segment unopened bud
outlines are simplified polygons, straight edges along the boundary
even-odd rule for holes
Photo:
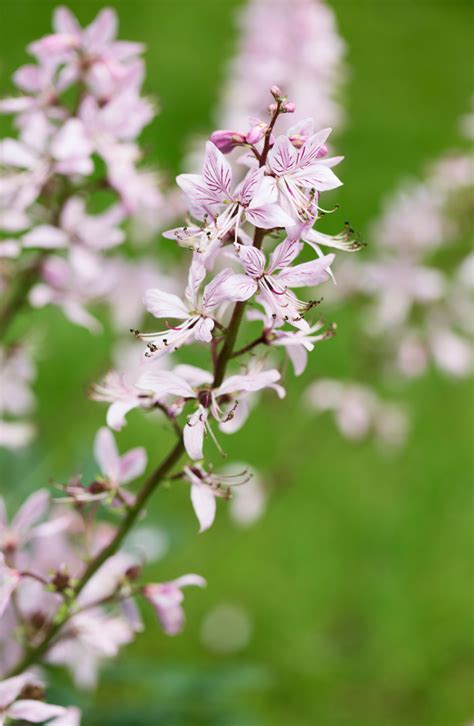
[[[283,113],[294,113],[296,109],[296,104],[292,102],[287,102],[289,103],[284,104],[281,109]]]
[[[62,592],[66,590],[70,585],[70,577],[66,571],[62,570],[57,570],[51,580],[51,583],[57,592]]]
[[[248,132],[246,136],[246,141],[250,144],[254,144],[261,140],[265,135],[268,128],[267,124],[263,122],[259,122],[259,123],[253,126]]]
[[[224,155],[230,153],[233,149],[246,143],[246,137],[241,133],[229,130],[217,130],[211,134],[210,139]]]
[[[281,99],[282,95],[283,95],[281,89],[276,85],[272,85],[270,91],[273,97],[277,100]]]
[[[276,112],[278,107],[277,104],[273,103],[274,104],[270,104],[270,105],[268,108],[269,112],[272,114]]]
[[[140,575],[142,570],[142,567],[138,565],[132,565],[125,571],[125,575],[127,579],[133,581],[139,578]]]

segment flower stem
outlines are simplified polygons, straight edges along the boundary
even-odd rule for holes
[[[39,269],[44,258],[44,254],[38,254],[31,263],[22,270],[17,276],[16,282],[14,283],[10,294],[0,312],[0,339],[4,338],[12,321],[17,313],[21,310],[27,299],[29,293],[36,280]]]

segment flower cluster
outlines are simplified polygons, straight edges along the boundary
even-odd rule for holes
[[[97,333],[101,325],[88,308],[98,301],[107,303],[118,326],[139,324],[142,312],[136,302],[144,285],[163,280],[163,274],[154,260],[135,261],[116,254],[116,248],[126,240],[126,222],[151,213],[157,216],[163,208],[163,197],[155,174],[138,166],[142,153],[136,138],[154,116],[154,104],[140,94],[144,75],[141,44],[116,40],[117,20],[114,10],[104,8],[90,25],[83,30],[71,12],[60,6],[53,15],[54,33],[32,43],[28,49],[34,61],[19,68],[12,78],[19,94],[0,100],[0,113],[13,114],[17,137],[0,140],[0,287],[4,301],[0,311],[0,336],[4,336],[14,315],[27,301],[39,308],[51,303],[59,307],[70,321]],[[11,387],[2,397],[1,412],[10,416],[29,412],[32,398],[23,391],[32,378],[33,365],[25,360],[35,352],[16,342],[2,350],[2,370]],[[0,441],[1,446],[16,447],[28,443],[33,429],[22,423],[2,422]],[[125,288],[128,294],[117,298],[115,290]]]

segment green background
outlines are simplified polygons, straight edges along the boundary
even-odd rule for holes
[[[168,555],[150,568],[150,577],[160,581],[187,572],[199,572],[209,580],[206,591],[186,591],[187,629],[178,639],[166,638],[147,610],[148,629],[105,670],[97,693],[80,695],[85,725],[282,726],[287,724],[333,726],[464,726],[472,715],[472,651],[468,633],[472,632],[472,441],[471,390],[468,384],[450,381],[433,371],[398,394],[413,408],[413,431],[403,452],[387,458],[370,442],[355,446],[341,439],[329,419],[311,417],[298,406],[298,395],[315,376],[372,376],[361,368],[355,352],[357,310],[339,309],[337,338],[317,349],[303,378],[288,381],[288,397],[283,404],[268,396],[240,433],[225,439],[229,460],[248,461],[263,472],[271,492],[266,515],[247,531],[232,525],[222,505],[213,530],[199,537],[185,487],[158,492],[147,519],[166,530],[171,544]],[[380,208],[381,199],[406,175],[421,173],[425,164],[458,142],[457,120],[467,109],[472,83],[472,5],[467,2],[373,2],[332,2],[348,47],[347,126],[335,145],[346,157],[341,173],[345,186],[336,194],[344,215],[362,232]],[[158,161],[172,176],[177,172],[188,134],[207,130],[235,39],[232,14],[239,3],[215,0],[137,1],[114,2],[121,20],[121,37],[147,43],[147,90],[160,96],[162,113],[145,132],[150,161]],[[13,503],[52,477],[65,478],[71,470],[95,471],[90,452],[95,429],[103,423],[104,408],[87,400],[85,390],[107,367],[111,334],[95,337],[67,323],[57,311],[33,312],[18,325],[43,330],[37,391],[39,436],[33,447],[17,456],[2,456],[2,485]],[[0,92],[10,92],[10,73],[25,60],[25,44],[49,31],[53,1],[4,0],[0,4]],[[240,605],[252,619],[251,643],[238,654],[218,655],[207,650],[200,639],[201,624],[210,608],[225,601]],[[119,438],[121,450],[143,442],[153,465],[167,449],[170,437],[164,428],[136,414]],[[69,4],[83,22],[89,22],[102,3],[81,1]],[[51,695],[70,703],[78,700],[66,677]]]

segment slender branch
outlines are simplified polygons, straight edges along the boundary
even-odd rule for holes
[[[250,351],[256,347],[260,344],[265,344],[266,340],[264,335],[261,335],[253,341],[236,351],[232,353],[231,358],[235,358],[240,356]]]
[[[169,454],[148,478],[137,496],[135,503],[123,520],[112,541],[91,561],[74,589],[74,595],[77,597],[92,577],[107,559],[116,553],[122,542],[142,512],[144,506],[157,487],[168,473],[181,457],[184,452],[184,446],[182,436]],[[27,652],[24,657],[12,670],[6,677],[10,677],[20,674],[42,659],[67,620],[76,613],[72,612],[61,620],[52,623],[42,641],[38,645]]]
[[[26,302],[30,291],[36,280],[37,276],[45,255],[40,253],[36,255],[33,261],[20,272],[17,276],[11,292],[0,312],[0,339],[4,339],[9,327],[15,316],[22,308]]]

